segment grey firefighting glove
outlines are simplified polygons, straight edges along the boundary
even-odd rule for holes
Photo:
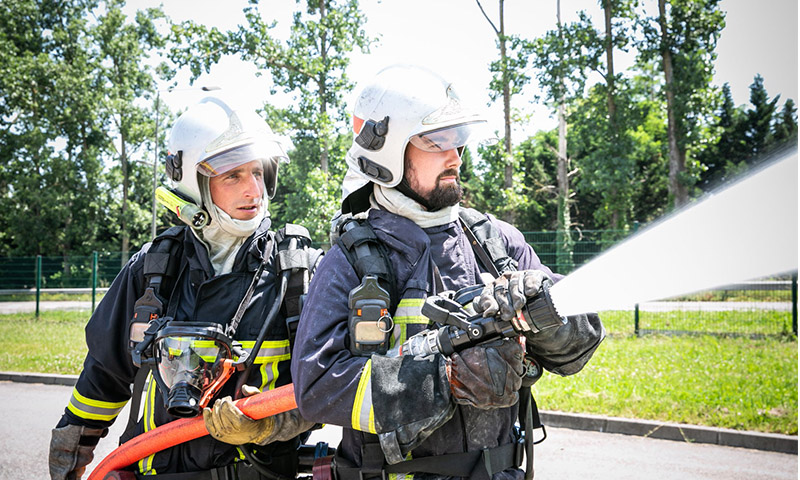
[[[93,460],[93,452],[99,440],[108,433],[108,429],[94,429],[77,425],[68,425],[52,429],[49,457],[49,468],[51,480],[79,480],[84,473],[86,468]]]
[[[471,347],[451,355],[447,363],[447,373],[453,398],[457,404],[469,405],[482,409],[488,409],[508,407],[516,404],[519,399],[518,391],[521,386],[524,371],[523,364],[524,350],[517,340],[510,339],[501,339],[489,343]]]
[[[213,437],[222,442],[234,445],[241,445],[249,443],[264,445],[277,441],[287,441],[312,428],[315,424],[304,419],[296,408],[292,410],[261,419],[255,420],[246,415],[234,405],[233,400],[229,396],[216,400],[212,409],[207,407],[203,411],[203,417],[206,428]],[[242,390],[246,397],[260,392],[253,386],[243,385]]]
[[[482,313],[484,317],[499,315],[501,319],[507,321],[516,319],[517,312],[527,303],[529,299],[537,294],[541,288],[543,282],[547,277],[544,272],[537,270],[525,270],[514,272],[507,272],[499,277],[491,284],[485,287],[478,298],[474,300],[473,305],[476,312]],[[526,330],[523,326],[520,330]]]

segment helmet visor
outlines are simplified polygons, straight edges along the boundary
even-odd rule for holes
[[[241,165],[257,160],[261,160],[266,166],[269,159],[276,165],[281,161],[288,161],[288,157],[279,142],[271,140],[267,140],[244,145],[231,149],[201,160],[197,165],[198,172],[208,177],[214,177],[236,168]]]
[[[420,149],[427,152],[439,152],[452,150],[464,146],[474,140],[486,140],[485,130],[486,122],[481,120],[444,127],[411,136],[409,140],[411,144]]]

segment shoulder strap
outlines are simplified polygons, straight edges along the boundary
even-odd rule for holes
[[[168,304],[180,270],[182,258],[183,239],[186,227],[182,226],[174,226],[163,232],[154,239],[150,248],[144,255],[143,274],[146,282],[143,295],[134,303],[134,315],[130,323],[138,322],[147,324],[154,318],[162,316],[165,310],[165,304]],[[149,370],[141,367],[134,378],[129,418],[121,442],[127,441],[135,435],[135,429],[138,418],[143,388]],[[129,345],[133,346],[132,338]]]
[[[359,278],[363,279],[366,275],[372,275],[378,278],[378,284],[390,294],[390,312],[393,316],[399,302],[396,281],[387,249],[378,239],[370,223],[365,219],[350,218],[341,224],[339,237],[336,242],[342,250],[345,256],[354,268]]]
[[[284,297],[283,306],[291,345],[293,345],[299,319],[305,298],[308,292],[308,286],[318,263],[324,253],[323,249],[311,248],[311,238],[307,229],[300,225],[288,223],[276,233],[276,241],[278,246],[277,261],[277,274],[286,271],[290,271],[286,292]]]
[[[143,273],[147,281],[147,287],[153,287],[155,293],[163,298],[167,292],[162,291],[162,280],[166,277],[174,279],[178,275],[181,262],[182,241],[186,227],[182,226],[174,226],[163,232],[153,240],[151,247],[144,256],[144,264]]]
[[[500,233],[488,217],[473,209],[461,207],[458,211],[463,230],[469,239],[474,252],[484,267],[496,277],[508,271],[516,271],[518,262],[509,256]]]

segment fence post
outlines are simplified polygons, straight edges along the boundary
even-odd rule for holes
[[[40,295],[41,285],[42,263],[42,259],[41,255],[37,255],[36,260],[36,298],[35,315],[38,320],[40,313]]]
[[[792,290],[792,326],[794,335],[797,336],[798,332],[798,277],[796,272],[792,277],[791,292]]]
[[[639,304],[637,303],[635,304],[634,313],[634,332],[635,336],[639,337]]]
[[[97,251],[94,251],[92,257],[92,307],[91,312],[93,313],[95,309],[96,301],[97,276],[98,260],[98,255]]]

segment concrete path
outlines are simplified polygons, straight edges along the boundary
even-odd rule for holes
[[[637,436],[548,427],[548,438],[535,448],[535,479],[650,480],[796,480],[798,473],[797,455],[741,448],[673,441]],[[0,403],[4,404],[3,420],[0,424],[0,480],[40,480],[47,477],[47,460],[50,432],[60,417],[73,389],[68,385],[0,381]],[[98,462],[114,449],[128,415],[127,406],[105,439],[101,441],[96,451],[95,461],[89,467],[87,475]],[[313,435],[309,443],[324,441],[335,447],[339,441],[342,431],[337,427],[327,426]]]

